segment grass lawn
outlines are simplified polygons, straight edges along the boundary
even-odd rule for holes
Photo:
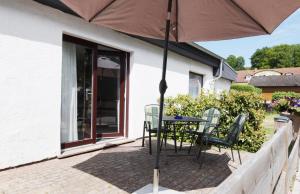
[[[266,113],[266,115],[265,119],[263,123],[263,126],[266,131],[266,140],[268,140],[273,136],[275,128],[274,123],[274,117],[279,116],[279,114],[274,112],[270,113]]]

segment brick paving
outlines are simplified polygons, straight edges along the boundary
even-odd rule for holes
[[[121,194],[130,193],[152,182],[152,171],[155,155],[149,155],[147,147],[142,148],[140,139],[138,141],[116,147],[62,159],[56,159],[5,171],[0,172],[0,194],[20,193],[21,194]],[[221,154],[216,148],[212,148],[207,152],[204,164],[200,170],[199,165],[194,156],[181,156],[171,157],[167,155],[174,154],[174,150],[163,149],[161,157],[161,171],[160,184],[161,186],[188,193],[208,193],[230,175],[239,165],[238,158],[235,154],[236,162],[230,161],[230,151],[222,149]],[[242,157],[243,161],[247,160],[249,154],[242,151]],[[173,148],[171,144],[167,148]],[[186,152],[184,149],[180,154]]]

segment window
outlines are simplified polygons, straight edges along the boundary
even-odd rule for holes
[[[189,75],[189,95],[193,97],[194,98],[196,98],[199,94],[201,90],[203,87],[203,75],[198,74],[190,72]]]

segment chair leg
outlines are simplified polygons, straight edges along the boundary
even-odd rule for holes
[[[202,145],[203,147],[202,143],[202,141],[200,144],[199,151],[197,155],[197,159],[198,161],[201,156],[202,150]]]
[[[234,163],[234,158],[233,149],[231,145],[230,149],[231,148],[232,159]]]
[[[151,137],[151,133],[149,129],[149,152],[151,156],[152,154],[152,146]]]
[[[164,141],[165,149],[167,145],[167,134],[168,136],[167,132],[165,132]]]
[[[188,152],[188,154],[190,154],[192,146],[193,146],[195,139],[195,134],[193,134],[191,138],[191,141],[190,146]]]
[[[181,132],[181,138],[180,145],[180,149],[178,150],[182,150],[182,146],[184,137],[184,132]]]
[[[200,169],[201,169],[203,164],[205,160],[206,150],[208,143],[206,139],[205,144],[206,148],[204,149],[204,153],[202,157],[200,159]]]
[[[239,149],[239,146],[237,146],[237,148],[239,159],[241,165],[242,163]]]
[[[219,130],[217,128],[217,137],[220,138]],[[221,152],[221,147],[222,146],[218,145],[219,152]]]
[[[145,137],[145,132],[146,128],[145,127],[145,123],[144,125],[143,134],[142,143],[142,147],[144,147]]]
[[[174,141],[175,153],[177,153],[177,147],[176,134],[176,130],[174,125],[173,128]]]

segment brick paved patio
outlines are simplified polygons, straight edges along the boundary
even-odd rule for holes
[[[152,169],[154,162],[154,156],[148,155],[148,148],[142,148],[140,139],[135,142],[116,147],[80,155],[64,159],[56,159],[27,166],[0,172],[0,194],[20,193],[25,194],[50,194],[54,193],[73,194],[81,194],[85,193],[90,194],[107,194],[130,193],[152,182]],[[199,170],[199,165],[193,156],[185,156],[169,157],[168,154],[174,154],[173,150],[163,150],[161,158],[161,173],[160,182],[161,186],[189,193],[207,193],[219,184],[235,170],[239,166],[238,161],[234,162],[230,160],[230,152],[223,149],[220,154],[215,148],[208,151],[204,165]],[[243,162],[247,159],[250,154],[242,152]],[[183,154],[187,151],[181,151]],[[170,144],[168,148],[172,148]]]

